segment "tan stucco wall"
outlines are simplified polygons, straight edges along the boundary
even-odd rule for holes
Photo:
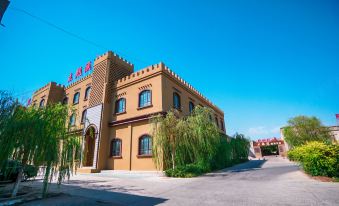
[[[61,85],[54,82],[51,82],[34,92],[32,99],[32,106],[37,107],[39,107],[40,102],[43,98],[45,101],[45,106],[48,104],[55,103],[59,102],[63,95],[64,91],[64,87]]]
[[[80,124],[82,113],[85,109],[101,104],[103,109],[101,120],[101,124],[96,126],[99,128],[98,135],[99,139],[98,150],[97,169],[132,170],[157,170],[151,157],[142,157],[138,156],[139,144],[139,139],[142,135],[147,134],[151,135],[151,125],[148,118],[149,115],[161,112],[165,112],[173,108],[173,92],[177,90],[181,99],[181,109],[180,114],[183,116],[189,115],[189,101],[193,102],[195,106],[200,105],[210,107],[214,112],[213,121],[217,116],[220,129],[221,119],[224,124],[224,113],[189,84],[167,68],[163,63],[161,63],[147,67],[139,71],[133,73],[134,66],[112,52],[108,52],[95,59],[93,67],[93,73],[74,82],[66,87],[59,85],[49,84],[36,91],[33,97],[33,101],[38,105],[42,98],[46,98],[51,102],[62,102],[63,98],[68,96],[68,105],[72,106],[75,110],[77,115],[76,120],[76,128],[83,128],[83,124]],[[144,108],[138,108],[139,104],[139,93],[146,89],[151,91],[152,106]],[[122,153],[121,158],[115,158],[111,157],[111,142],[114,138],[118,138],[122,140]],[[115,101],[120,98],[126,98],[126,112],[119,114],[115,114]],[[73,105],[73,100],[75,92],[80,92],[79,104]],[[92,87],[90,97],[84,100],[85,91],[89,86]],[[226,128],[224,125],[224,131],[220,131],[226,133]]]
[[[147,134],[151,136],[151,126],[148,120],[116,126],[111,128],[111,130],[109,138],[110,142],[115,138],[119,138],[122,142],[122,151],[121,158],[115,158],[110,156],[111,148],[110,150],[110,145],[107,145],[107,149],[108,153],[107,152],[108,159],[106,169],[125,170],[157,170],[151,157],[142,157],[138,156],[139,146],[139,138],[143,135]]]
[[[142,81],[130,84],[126,87],[121,87],[117,89],[117,94],[114,99],[115,100],[112,105],[112,111],[115,112],[115,101],[120,98],[126,98],[126,112],[121,114],[116,115],[112,115],[112,121],[118,121],[126,119],[144,115],[163,111],[162,100],[162,96],[161,75],[159,74],[151,78],[148,78]],[[151,100],[152,106],[144,108],[139,108],[139,93],[145,90],[151,90]]]
[[[195,106],[200,105],[206,107],[210,107],[213,111],[214,115],[212,118],[214,122],[215,118],[217,116],[219,129],[221,129],[221,124],[223,123],[225,125],[224,120],[224,114],[216,109],[202,98],[187,88],[179,82],[169,76],[165,74],[164,76],[163,74],[163,111],[167,111],[173,108],[173,93],[176,92],[180,95],[181,105],[181,109],[180,113],[182,116],[186,116],[190,114],[189,109],[189,102],[192,101]],[[224,130],[225,131],[219,130],[225,134],[226,130],[224,125]]]
[[[82,112],[86,109],[88,108],[90,96],[88,99],[84,99],[85,97],[85,90],[89,87],[91,87],[92,80],[92,76],[87,76],[75,83],[70,85],[69,86],[65,88],[65,93],[64,97],[59,101],[62,101],[66,96],[68,99],[68,105],[71,106],[74,111],[76,115],[76,121],[75,126],[77,127],[81,126],[81,122]],[[79,103],[74,105],[73,104],[74,95],[76,92],[80,92]],[[71,116],[71,112],[70,110],[70,114]]]

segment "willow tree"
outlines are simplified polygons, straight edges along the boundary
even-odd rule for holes
[[[245,135],[236,133],[231,139],[231,143],[233,150],[232,152],[233,160],[237,162],[240,162],[248,160],[248,156],[250,147],[250,143],[249,139],[246,138]]]
[[[179,120],[176,115],[176,111],[171,109],[166,116],[158,115],[152,118],[151,121],[153,124],[153,141],[154,139],[153,150],[154,160],[157,166],[157,167],[161,167],[165,168],[170,167],[175,168],[176,164],[175,165],[176,153],[176,149],[180,143],[178,140],[179,131],[178,130],[178,126]]]
[[[221,135],[217,126],[212,120],[212,110],[209,108],[198,106],[193,110],[191,115],[187,117],[184,124],[182,124],[181,128],[184,145],[187,148],[183,148],[183,151],[189,151],[188,155],[190,162],[201,162],[208,166],[212,159],[214,157],[221,139]]]
[[[3,168],[9,157],[12,154],[13,150],[12,148],[14,147],[11,145],[15,143],[7,138],[6,139],[6,134],[8,129],[11,125],[10,124],[11,121],[14,116],[14,112],[18,105],[19,105],[9,93],[5,91],[0,91],[0,152],[0,169]]]
[[[78,157],[79,151],[80,144],[74,135],[70,132],[67,124],[68,114],[68,108],[59,104],[54,105],[47,105],[47,107],[36,109],[32,107],[27,108],[22,106],[18,106],[12,111],[11,115],[7,117],[5,126],[2,130],[0,136],[0,151],[6,151],[1,153],[1,161],[5,162],[8,158],[20,162],[21,167],[19,169],[15,184],[11,195],[16,197],[23,174],[24,169],[27,164],[32,164],[38,167],[43,166],[46,168],[44,172],[43,190],[42,191],[44,197],[46,193],[48,184],[54,177],[58,177],[58,185],[64,179],[70,175],[73,171],[75,161]]]
[[[168,112],[166,116],[158,116],[152,119],[153,127],[153,135],[154,139],[153,150],[154,158],[156,165],[166,168],[172,167],[173,170],[177,166],[193,163],[197,163],[201,162],[207,164],[213,157],[217,149],[218,144],[220,140],[220,134],[216,125],[212,122],[210,117],[211,113],[210,109],[197,106],[194,110],[191,115],[187,117],[179,118],[175,115],[175,111]]]

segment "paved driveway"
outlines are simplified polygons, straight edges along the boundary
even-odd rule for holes
[[[68,185],[62,185],[59,190],[53,184],[50,190],[61,191],[68,195],[66,195],[39,201],[31,202],[24,205],[63,205],[61,206],[73,205],[181,205],[185,206],[190,205],[308,205],[339,205],[339,183],[325,182],[321,182],[311,179],[300,171],[297,165],[279,157],[271,157],[267,161],[257,160],[253,160],[226,170],[212,173],[202,177],[187,179],[163,177],[149,173],[141,173],[141,174],[121,172],[113,172],[109,171],[98,174],[80,175],[74,176]]]

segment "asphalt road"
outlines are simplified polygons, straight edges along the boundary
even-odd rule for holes
[[[79,205],[181,205],[185,206],[190,205],[308,205],[339,205],[339,183],[327,182],[321,182],[310,178],[300,171],[297,165],[279,157],[270,157],[267,161],[259,160],[253,160],[226,170],[215,172],[201,177],[188,179],[160,177],[150,173],[103,172],[99,174],[79,175],[73,177],[69,184],[63,185],[58,189],[54,184],[50,190],[62,192],[65,194],[60,196],[27,203],[23,205],[63,205],[61,206]]]

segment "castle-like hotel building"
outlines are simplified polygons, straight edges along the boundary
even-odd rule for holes
[[[31,103],[35,107],[42,107],[47,104],[60,102],[73,106],[75,112],[70,114],[70,124],[74,126],[75,131],[82,137],[82,148],[83,152],[80,171],[85,172],[98,172],[102,170],[157,170],[152,159],[152,142],[150,117],[157,114],[164,114],[172,108],[176,108],[181,116],[189,115],[195,105],[210,107],[213,111],[214,115],[213,119],[222,133],[226,133],[224,122],[224,113],[189,84],[174,73],[162,63],[147,67],[134,73],[134,66],[114,53],[110,51],[94,60],[92,72],[65,86],[52,82],[34,92]]]

